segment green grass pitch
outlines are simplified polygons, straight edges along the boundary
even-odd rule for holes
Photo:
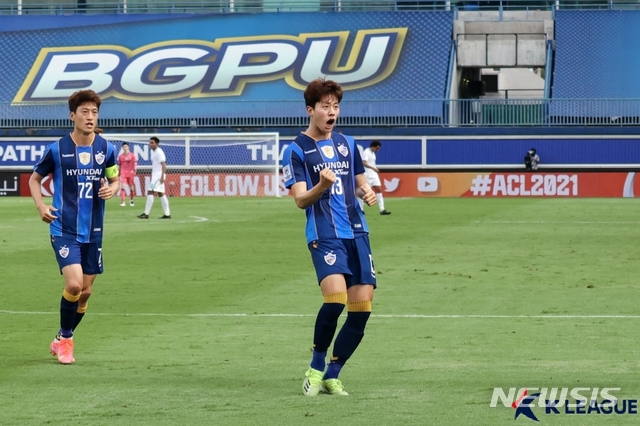
[[[163,214],[157,199],[150,220],[138,220],[144,201],[139,197],[135,208],[119,206],[119,198],[108,201],[104,251],[105,273],[97,278],[87,314],[76,332],[76,363],[64,367],[48,354],[48,346],[57,329],[59,300],[63,286],[48,239],[48,227],[40,221],[31,199],[0,198],[0,424],[5,425],[494,425],[536,424],[523,416],[515,420],[512,407],[489,408],[494,387],[618,387],[623,398],[640,399],[640,286],[640,230],[639,199],[386,199],[391,216],[379,216],[376,208],[366,209],[379,282],[365,339],[340,376],[351,396],[304,398],[299,390],[309,361],[313,324],[321,299],[304,238],[304,214],[289,198],[171,199],[172,221],[157,220]],[[542,408],[533,409],[542,425],[637,425],[640,415],[547,415]]]

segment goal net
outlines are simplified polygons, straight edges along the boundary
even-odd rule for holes
[[[281,196],[284,188],[280,175],[280,142],[278,133],[205,133],[201,134],[102,134],[104,138],[112,142],[122,154],[122,144],[127,141],[131,151],[137,156],[138,166],[133,188],[137,196],[145,195],[150,185],[151,173],[151,164],[149,140],[152,136],[157,137],[166,156],[167,173],[165,188],[168,196],[195,197],[222,196]]]

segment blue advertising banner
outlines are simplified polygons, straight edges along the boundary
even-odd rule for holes
[[[281,139],[278,151],[273,141],[242,144],[234,143],[211,143],[200,141],[190,141],[188,151],[184,136],[176,137],[161,135],[161,146],[167,158],[167,165],[171,167],[212,166],[221,167],[250,166],[267,166],[275,163],[276,155],[280,161],[284,152],[293,139]],[[20,139],[0,138],[0,168],[32,168],[44,153],[47,146],[59,138],[24,138]],[[422,163],[422,139],[382,139],[383,145],[377,156],[377,164],[398,167],[420,167]],[[127,141],[138,159],[138,166],[151,166],[148,140]],[[358,138],[357,143],[361,151],[369,146],[371,139]],[[124,141],[106,136],[119,149]]]
[[[472,168],[482,166],[515,167],[523,165],[525,154],[534,147],[540,157],[542,167],[557,166],[582,167],[638,167],[640,163],[640,137],[628,137],[587,138],[583,137],[504,137],[444,138],[411,137],[390,139],[354,136],[361,151],[368,146],[373,138],[382,141],[382,148],[377,154],[377,164],[388,169],[455,168]],[[219,141],[214,143],[192,140],[187,144],[185,135],[160,135],[161,145],[167,157],[167,165],[171,168],[233,167],[242,166],[261,168],[275,165],[277,154],[280,161],[284,151],[294,138],[280,138],[279,150],[273,140],[237,143],[237,136],[229,143]],[[41,158],[47,146],[58,138],[0,138],[0,169],[20,169],[31,168]],[[139,167],[150,166],[148,140],[143,136],[138,136],[135,141],[128,140],[133,152],[137,154]],[[119,149],[123,141],[105,134]]]
[[[560,102],[550,102],[549,107],[549,115],[557,117],[556,122],[562,123],[562,117],[609,117],[613,123],[621,117],[637,117],[640,113],[637,100],[640,96],[640,81],[630,77],[640,66],[640,57],[637,53],[637,47],[640,42],[640,10],[578,10],[564,9],[555,11],[555,46],[552,97],[556,99],[577,99],[583,101],[574,103]],[[631,102],[593,102],[592,100],[621,100],[625,99]]]
[[[232,117],[245,115],[253,109],[262,116],[300,116],[305,114],[302,93],[309,82],[317,78],[333,79],[342,85],[349,107],[344,113],[354,116],[371,113],[372,103],[385,115],[413,115],[441,116],[444,98],[453,20],[452,11],[426,12],[294,13],[167,15],[122,16],[118,21],[112,16],[94,15],[73,19],[63,16],[48,16],[46,20],[34,20],[24,27],[24,16],[2,17],[0,29],[0,60],[11,67],[0,67],[0,104],[11,104],[8,118],[30,118],[22,105],[60,103],[60,118],[68,114],[64,104],[70,95],[79,89],[92,89],[115,106],[104,109],[103,118],[173,118],[177,112],[170,101],[179,100],[180,116],[201,117]]]
[[[640,164],[640,139],[636,137],[630,138],[618,138],[612,137],[587,139],[583,138],[557,137],[537,138],[524,136],[515,138],[507,138],[443,139],[439,140],[431,139],[427,141],[428,164],[432,166],[459,165],[522,165],[527,151],[534,147],[540,157],[542,165],[636,165]]]

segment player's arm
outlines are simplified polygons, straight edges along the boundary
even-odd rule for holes
[[[116,159],[115,148],[109,143],[107,154],[108,158],[105,167],[105,177],[100,179],[100,188],[98,191],[98,196],[105,200],[112,198],[120,190],[119,169]]]
[[[133,157],[133,174],[135,175],[137,171],[137,169],[138,161],[137,156],[134,152]]]
[[[107,178],[102,178],[101,181],[100,188],[98,192],[99,197],[105,200],[109,199],[116,195],[120,189],[120,185],[118,165],[114,165],[105,169],[105,177]]]
[[[360,155],[359,150],[355,149],[354,153],[353,172],[355,177],[356,189],[356,196],[363,199],[366,204],[370,206],[374,205],[376,202],[376,197],[374,192],[366,180],[364,163],[363,159]],[[355,144],[352,138],[350,143]]]
[[[362,157],[362,162],[364,167],[372,170],[376,172],[377,173],[379,173],[379,171],[376,167],[369,165],[367,161],[369,157],[368,152],[369,151],[365,151],[363,156]]]
[[[161,164],[162,168],[162,174],[160,178],[160,183],[164,183],[165,179],[166,171],[167,171],[166,162],[162,162]]]
[[[291,188],[292,193],[297,206],[301,209],[305,209],[317,202],[326,190],[330,189],[336,179],[336,176],[334,172],[328,168],[324,168],[319,174],[320,180],[315,186],[310,189],[307,189],[307,183],[303,181],[295,183]]]
[[[376,172],[377,173],[379,173],[379,169],[376,168],[376,167],[369,165],[365,159],[363,159],[363,165],[364,167],[372,170]]]
[[[40,215],[42,222],[50,223],[58,217],[51,213],[58,210],[52,206],[44,204],[41,188],[41,183],[44,178],[45,177],[34,171],[31,176],[29,180],[29,186],[32,198]]]
[[[54,143],[47,148],[44,154],[34,168],[34,171],[29,180],[29,186],[32,197],[42,220],[47,223],[53,222],[58,217],[51,213],[58,210],[55,207],[45,204],[42,195],[41,184],[45,176],[47,176],[55,171],[56,165],[55,157],[52,152],[52,147],[57,150],[57,145]]]
[[[376,195],[375,193],[367,182],[364,174],[359,174],[355,176],[356,186],[356,196],[361,197],[367,205],[371,206],[376,204]]]

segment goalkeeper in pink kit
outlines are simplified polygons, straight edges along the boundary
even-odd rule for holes
[[[120,171],[121,189],[120,195],[121,201],[120,206],[125,206],[126,189],[128,189],[130,196],[130,206],[134,206],[134,198],[135,194],[134,183],[134,178],[136,174],[137,166],[137,158],[135,154],[131,152],[128,143],[124,142],[122,145],[122,154],[119,155],[118,159],[118,163]]]

